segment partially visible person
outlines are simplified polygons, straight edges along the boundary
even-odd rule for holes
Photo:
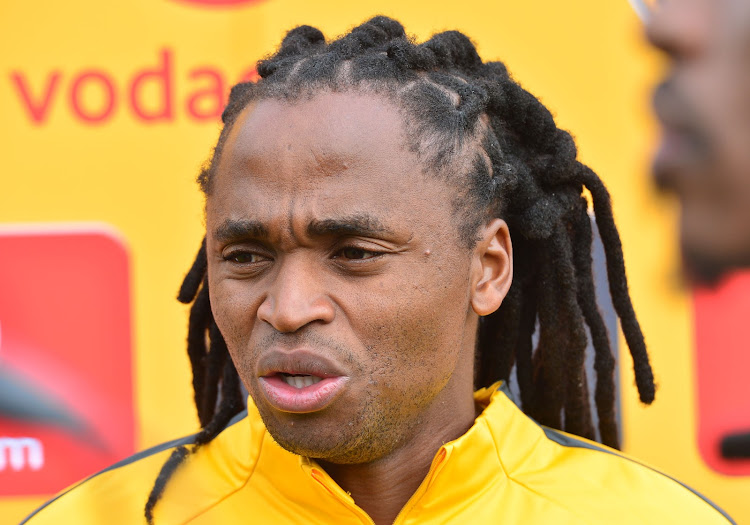
[[[657,3],[648,20],[647,33],[649,40],[669,56],[669,69],[665,80],[657,87],[654,97],[654,107],[663,129],[662,140],[654,161],[654,172],[658,187],[678,195],[681,205],[681,247],[687,276],[696,282],[713,283],[730,269],[750,266],[750,3],[746,0],[663,0]]]

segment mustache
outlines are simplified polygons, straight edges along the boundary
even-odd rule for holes
[[[678,82],[673,78],[668,78],[655,87],[652,99],[653,110],[661,124],[663,133],[662,141],[667,140],[673,144],[675,140],[680,146],[680,155],[673,155],[657,160],[653,166],[654,179],[658,190],[662,192],[669,192],[674,189],[674,175],[682,173],[686,169],[690,170],[700,166],[704,166],[715,156],[711,137],[707,130],[704,120],[690,100],[681,90]]]
[[[652,98],[652,107],[659,121],[666,127],[692,134],[698,134],[701,128],[700,124],[701,120],[693,106],[689,101],[688,97],[683,94],[674,78],[670,77],[658,84],[654,90]]]
[[[284,333],[275,331],[265,336],[253,346],[253,353],[261,353],[263,348],[279,348],[285,350],[292,350],[299,347],[305,347],[324,351],[329,355],[333,355],[343,360],[354,360],[354,355],[347,346],[334,339],[311,330],[305,330],[291,333]]]

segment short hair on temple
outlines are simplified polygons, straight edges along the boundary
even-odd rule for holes
[[[381,95],[405,114],[408,147],[420,156],[425,172],[458,188],[454,209],[459,238],[469,246],[474,244],[479,226],[494,216],[507,221],[514,245],[514,282],[498,311],[480,319],[476,357],[475,387],[484,387],[500,379],[508,380],[515,365],[522,410],[541,424],[595,439],[584,360],[590,335],[595,354],[596,386],[594,396],[601,442],[616,448],[619,444],[615,410],[615,361],[604,322],[596,304],[591,256],[592,230],[584,188],[588,188],[606,256],[610,294],[634,363],[636,383],[642,403],[652,403],[656,391],[644,339],[629,296],[621,243],[614,221],[609,194],[597,174],[577,160],[577,148],[569,133],[558,128],[548,109],[512,79],[502,62],[483,62],[469,38],[456,31],[442,32],[419,44],[407,36],[400,22],[376,16],[330,44],[316,27],[300,26],[288,32],[277,52],[258,63],[259,81],[234,86],[222,118],[224,125],[212,157],[197,179],[204,193],[210,196],[218,160],[236,118],[251,101],[275,97],[293,102],[326,91],[351,91]],[[193,372],[194,398],[202,428],[191,448],[177,448],[159,473],[146,505],[145,516],[151,524],[155,506],[171,474],[189,454],[213,439],[244,406],[239,378],[211,312],[208,290],[205,239],[177,297],[191,306],[187,349]],[[539,330],[536,345],[531,337]]]

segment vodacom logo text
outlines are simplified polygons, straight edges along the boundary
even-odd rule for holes
[[[182,112],[191,121],[209,121],[217,119],[221,114],[230,86],[238,82],[257,79],[257,74],[251,65],[235,73],[228,73],[217,66],[205,64],[180,70],[176,67],[176,51],[169,47],[156,51],[151,60],[123,72],[120,68],[115,71],[103,66],[87,66],[72,70],[53,67],[43,76],[31,76],[20,68],[10,72],[9,79],[20,108],[34,125],[44,125],[63,109],[75,119],[86,125],[104,125],[121,113],[126,113],[136,120],[146,123],[174,122]]]

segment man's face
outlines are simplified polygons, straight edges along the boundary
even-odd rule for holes
[[[398,111],[378,96],[341,93],[320,95],[296,103],[263,99],[242,112],[225,144],[206,207],[209,288],[213,312],[237,369],[271,434],[282,446],[297,453],[338,463],[369,462],[384,456],[406,442],[450,420],[470,397],[477,316],[469,306],[472,251],[459,241],[453,214],[453,188],[423,174],[416,155],[404,147],[403,124]]]
[[[682,204],[681,241],[688,271],[697,277],[708,279],[733,266],[750,264],[750,3],[746,0],[663,0],[656,9],[648,27],[649,39],[670,56],[669,78],[656,90],[654,100],[655,110],[663,126],[662,142],[655,159],[655,175],[660,186],[677,194]]]

